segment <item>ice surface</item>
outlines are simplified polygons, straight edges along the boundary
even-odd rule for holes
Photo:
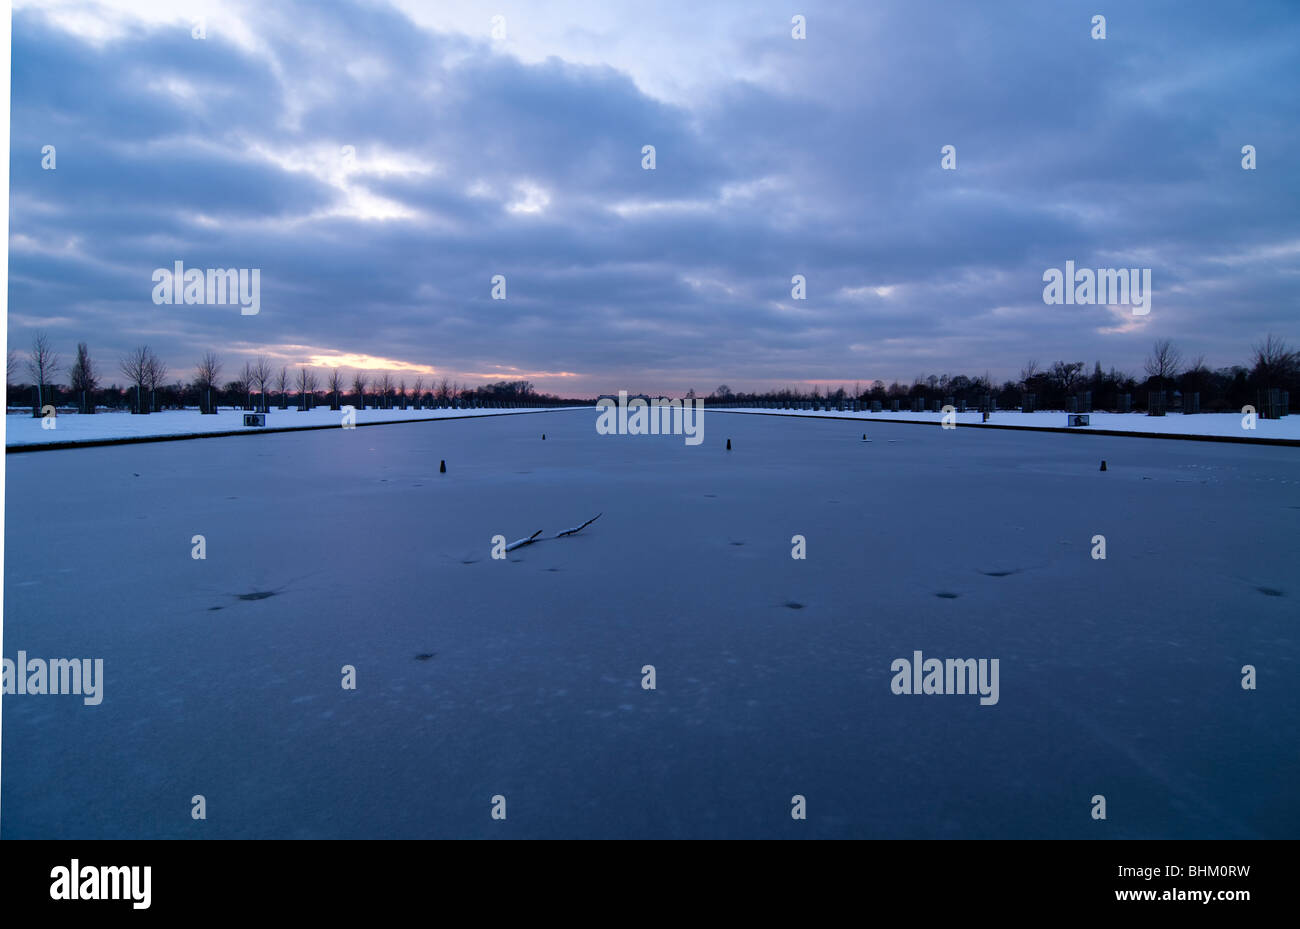
[[[1297,837],[1300,833],[1300,628],[1300,468],[1293,448],[872,423],[865,444],[860,422],[707,413],[704,445],[687,447],[680,436],[598,436],[590,410],[8,456],[4,655],[104,658],[104,699],[94,708],[71,696],[4,696],[1,835],[19,837]],[[919,650],[932,657],[1000,659],[1000,702],[982,707],[974,696],[899,696],[890,692],[890,663]],[[493,561],[491,537],[522,538],[541,528],[547,538]],[[1242,665],[1258,667],[1258,691],[1240,688]],[[790,819],[792,795],[807,797],[808,821]],[[792,535],[807,536],[807,561],[790,559]],[[1089,818],[1094,794],[1107,796],[1108,820]],[[206,796],[208,820],[190,819],[192,795]],[[604,516],[575,536],[548,538],[599,513]],[[357,691],[340,688],[342,665],[357,667]],[[1105,534],[1108,560],[1092,560],[1090,539]],[[495,794],[507,797],[507,821],[489,816]],[[206,536],[207,560],[191,559],[193,535]],[[640,688],[645,664],[656,666],[657,691]]]

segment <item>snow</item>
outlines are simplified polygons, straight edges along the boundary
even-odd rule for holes
[[[1255,429],[1243,428],[1243,415],[1239,413],[1168,414],[1162,417],[1154,417],[1141,413],[1101,413],[1090,413],[1089,427],[1073,427],[1080,432],[1099,430],[1179,436],[1214,436],[1256,440],[1300,440],[1300,415],[1272,420],[1255,419]],[[716,411],[872,421],[939,424],[944,414],[932,412],[856,412],[727,408]],[[1000,410],[990,414],[988,425],[998,427],[1057,429],[1066,427],[1068,414],[1061,411],[1038,411],[1030,413]],[[975,410],[954,414],[958,427],[982,425],[981,414]]]
[[[223,409],[218,414],[205,416],[192,409],[174,410],[141,416],[122,412],[104,412],[91,415],[64,413],[55,418],[53,429],[43,429],[41,420],[24,413],[10,413],[6,419],[6,447],[163,436],[184,436],[226,432],[255,431],[256,427],[243,427],[243,410]],[[1256,420],[1256,429],[1243,429],[1241,414],[1208,414],[1150,417],[1143,414],[1092,413],[1089,427],[1075,427],[1081,432],[1100,430],[1185,436],[1218,436],[1256,440],[1300,440],[1300,415],[1276,420]],[[902,423],[940,423],[942,413],[885,413],[727,408],[709,411]],[[358,424],[536,412],[530,409],[414,410],[367,410],[355,412]],[[343,414],[322,407],[309,411],[271,409],[267,414],[267,429],[338,427]],[[996,427],[1039,428],[1065,428],[1067,413],[999,411],[991,415],[989,424]],[[981,414],[977,412],[955,413],[957,426],[981,426]]]
[[[1300,473],[1294,448],[983,429],[936,430],[880,421],[861,442],[862,423],[706,414],[703,445],[687,447],[680,436],[598,436],[594,410],[430,422],[401,429],[325,430],[8,455],[4,655],[104,659],[103,703],[40,694],[4,697],[1,837],[918,837],[1295,838],[1300,832],[1300,688],[1296,566],[1300,552]],[[891,694],[891,662],[919,650],[927,657],[1000,659],[1000,698]],[[494,562],[491,538],[520,539],[541,528],[546,537]],[[1090,819],[1093,795],[1107,797],[1108,820]],[[807,821],[791,820],[793,795],[807,797]],[[1244,664],[1257,667],[1258,690],[1241,689]],[[790,558],[794,534],[807,537],[807,560]],[[1090,557],[1094,534],[1107,536],[1107,560]],[[193,795],[206,797],[207,820],[190,819]],[[507,797],[507,820],[490,818],[493,796]],[[357,690],[340,688],[342,666],[356,667]],[[550,537],[599,513],[601,518],[574,536]],[[191,559],[193,535],[206,536],[207,560]],[[641,689],[643,666],[655,665],[658,689]]]
[[[10,413],[6,418],[6,447],[163,436],[180,437],[225,432],[256,431],[258,427],[245,427],[242,422],[245,411],[226,408],[213,415],[202,415],[197,409],[171,410],[145,415],[133,415],[123,411],[104,412],[88,415],[73,413],[61,414],[54,418],[52,429],[43,429],[42,420],[27,414]],[[391,410],[368,409],[355,411],[356,424],[405,422],[453,417],[486,416],[537,411],[529,408],[508,409],[480,408],[478,409]],[[266,415],[266,429],[341,427],[343,413],[319,407],[308,411],[270,409]]]

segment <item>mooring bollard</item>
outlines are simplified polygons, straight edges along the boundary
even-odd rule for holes
[[[1107,465],[1106,460],[1102,460],[1100,466],[1099,470],[1103,472],[1107,471]]]
[[[440,473],[446,473],[447,470],[445,460],[441,460],[440,467]]]
[[[732,446],[730,438],[727,438],[726,450],[731,450]]]

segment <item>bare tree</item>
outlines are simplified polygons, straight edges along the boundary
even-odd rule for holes
[[[283,410],[287,408],[287,393],[289,386],[289,378],[286,367],[282,366],[276,381],[276,389],[279,395],[279,409]]]
[[[444,376],[438,384],[436,391],[436,399],[439,405],[446,406],[451,397],[451,391],[449,379]]]
[[[98,377],[85,342],[78,342],[76,360],[69,369],[69,387],[78,397],[79,409],[81,413],[93,413],[95,408],[93,393],[98,386]]]
[[[331,399],[330,409],[336,411],[341,409],[341,404],[340,397],[343,386],[343,378],[340,367],[331,367],[327,382],[327,389],[330,393]]]
[[[154,412],[159,410],[156,392],[165,382],[168,372],[168,367],[157,355],[150,350],[148,354],[146,373],[146,385],[150,395],[150,404]]]
[[[9,348],[7,351],[7,372],[6,383],[12,383],[14,372],[17,366],[17,354],[15,349]]]
[[[1259,387],[1280,387],[1296,377],[1300,364],[1300,352],[1292,351],[1282,338],[1269,334],[1264,341],[1252,346],[1252,376]]]
[[[388,409],[390,404],[390,398],[393,391],[393,385],[391,377],[389,373],[385,372],[377,384],[377,388],[381,398],[380,409]]]
[[[1178,374],[1182,361],[1182,355],[1168,338],[1155,341],[1151,352],[1144,364],[1145,370],[1149,377],[1154,378],[1162,389]]]
[[[353,389],[357,395],[357,409],[365,410],[365,392],[368,382],[364,373],[360,369],[354,373],[352,384]]]
[[[245,372],[248,366],[245,364],[245,370],[241,370],[226,386],[227,392],[241,398],[239,404],[244,404],[243,398],[248,393],[249,387]]]
[[[217,355],[210,351],[204,354],[196,366],[194,384],[200,395],[200,406],[201,412],[207,414],[216,413],[216,409],[212,402],[211,393],[217,385],[219,376],[222,366]]]
[[[38,332],[34,337],[27,366],[37,388],[37,402],[32,414],[39,419],[41,415],[41,407],[45,404],[47,387],[51,378],[58,366],[59,359],[57,354],[53,351],[45,332]]]
[[[149,382],[150,372],[150,359],[154,356],[147,344],[130,350],[119,362],[119,369],[122,373],[135,388],[136,393],[134,413],[145,413],[149,412],[149,406],[145,401],[144,392]]]
[[[265,355],[258,355],[250,371],[253,382],[257,385],[259,393],[259,404],[262,413],[267,411],[266,397],[268,384],[274,375],[272,367]]]
[[[297,384],[299,395],[299,409],[303,411],[311,409],[315,391],[318,385],[317,377],[311,369],[304,366],[299,369]]]
[[[1050,374],[1051,379],[1067,397],[1073,394],[1080,385],[1085,362],[1074,362],[1070,363],[1059,361],[1053,364]],[[989,389],[987,377],[983,379],[977,379],[977,383],[981,392]]]
[[[246,361],[240,373],[239,379],[243,386],[243,392],[246,398],[245,409],[251,411],[254,409],[252,399],[252,390],[256,380],[255,372],[251,363]]]
[[[414,382],[413,390],[414,408],[419,411],[422,407],[422,395],[424,388],[423,376],[417,376]]]

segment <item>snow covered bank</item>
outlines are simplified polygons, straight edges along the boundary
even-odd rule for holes
[[[273,409],[266,414],[266,428],[243,426],[243,410],[224,409],[216,415],[203,416],[196,410],[169,411],[141,416],[118,411],[88,415],[65,413],[56,417],[53,429],[42,428],[42,420],[14,412],[5,417],[7,449],[118,443],[294,430],[340,427],[343,414],[323,407],[306,412]],[[1090,425],[1068,431],[1155,437],[1200,438],[1268,444],[1300,444],[1300,415],[1278,420],[1257,420],[1254,429],[1243,429],[1241,414],[1169,415],[1155,418],[1141,414],[1091,413]],[[776,417],[817,418],[871,422],[939,424],[944,414],[928,412],[850,412],[708,407],[708,413],[762,414]],[[505,409],[367,410],[355,412],[357,426],[580,409],[585,407]],[[1036,412],[998,411],[984,424],[978,412],[955,413],[957,426],[990,429],[1065,430],[1066,412]]]
[[[323,407],[307,411],[271,409],[266,415],[266,427],[244,427],[243,421],[244,410],[224,409],[213,415],[203,415],[192,409],[167,411],[145,415],[135,415],[125,412],[98,413],[93,415],[65,414],[57,416],[51,429],[42,428],[42,420],[26,415],[11,414],[5,417],[7,448],[42,446],[97,444],[275,431],[341,427],[343,413]],[[568,408],[545,407],[504,409],[482,408],[477,409],[389,410],[369,409],[356,411],[356,425],[360,426],[456,418],[481,417],[548,411]]]
[[[1243,416],[1237,413],[1171,414],[1161,417],[1148,416],[1143,413],[1102,413],[1090,413],[1090,426],[1070,428],[1071,432],[1107,434],[1129,434],[1137,436],[1203,438],[1262,442],[1266,444],[1300,442],[1300,416],[1291,416],[1278,420],[1256,419],[1254,429],[1243,428]],[[852,412],[709,407],[708,412],[741,413],[902,423],[940,424],[944,414],[935,412]],[[1062,430],[1067,428],[1067,413],[1059,411],[1042,411],[1027,413],[1016,411],[996,411],[985,424],[978,410],[955,414],[957,425],[961,427],[1036,429]]]

